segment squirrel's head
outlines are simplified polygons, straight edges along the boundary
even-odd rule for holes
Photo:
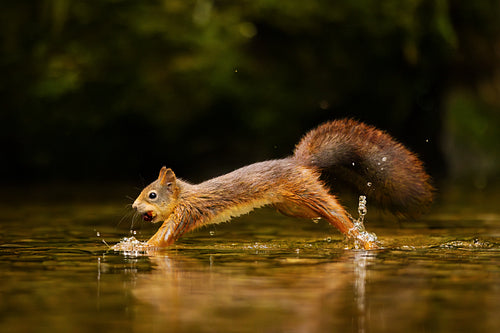
[[[135,201],[132,206],[138,213],[142,214],[143,220],[154,223],[166,220],[176,205],[179,193],[179,187],[176,181],[176,177],[173,171],[169,167],[168,169],[164,166],[160,171],[158,179],[149,185],[143,190]]]

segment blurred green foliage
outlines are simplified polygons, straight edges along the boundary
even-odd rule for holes
[[[3,143],[1,174],[4,181],[26,179],[135,179],[141,174],[153,175],[163,163],[173,167],[182,175],[206,177],[256,160],[286,156],[304,132],[322,121],[345,116],[354,117],[386,129],[420,154],[435,174],[442,174],[446,167],[441,149],[444,129],[467,127],[482,121],[500,122],[498,113],[492,112],[490,121],[477,102],[448,102],[448,96],[458,87],[465,90],[472,100],[483,100],[476,87],[490,81],[497,91],[500,25],[498,1],[394,0],[310,1],[244,0],[239,1],[209,0],[114,0],[84,1],[52,0],[38,1],[20,0],[2,3],[0,14],[1,73],[0,88],[2,107],[0,137]],[[498,110],[499,100],[488,100],[488,110]],[[459,115],[450,117],[446,110],[455,110],[465,108]],[[442,126],[451,119],[457,120],[451,126]]]

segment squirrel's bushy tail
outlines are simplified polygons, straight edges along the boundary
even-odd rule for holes
[[[322,174],[330,180],[328,184],[334,191],[336,179],[349,183],[357,189],[360,195],[366,195],[378,203],[383,207],[408,217],[416,216],[431,204],[433,197],[433,189],[429,182],[429,177],[424,170],[422,163],[416,156],[401,144],[397,142],[388,134],[374,127],[349,119],[344,119],[325,123],[307,133],[297,145],[293,157],[302,165],[319,169]]]

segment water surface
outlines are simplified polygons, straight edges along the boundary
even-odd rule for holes
[[[130,210],[122,203],[99,204],[46,202],[28,205],[2,204],[0,222],[0,332],[341,332],[500,332],[500,247],[499,234],[500,214],[495,206],[453,204],[436,207],[431,214],[418,221],[403,223],[369,212],[366,224],[368,230],[376,233],[383,246],[382,250],[370,251],[347,249],[343,238],[324,221],[315,222],[284,217],[268,209],[260,210],[230,223],[209,227],[190,234],[169,250],[151,253],[127,253],[111,251],[104,241],[111,246],[130,234]],[[146,240],[157,226],[134,226],[137,239]]]

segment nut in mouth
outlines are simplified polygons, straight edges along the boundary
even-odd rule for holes
[[[153,212],[154,211],[148,211],[143,214],[143,220],[147,222],[149,222],[153,221],[153,220],[155,216]]]

